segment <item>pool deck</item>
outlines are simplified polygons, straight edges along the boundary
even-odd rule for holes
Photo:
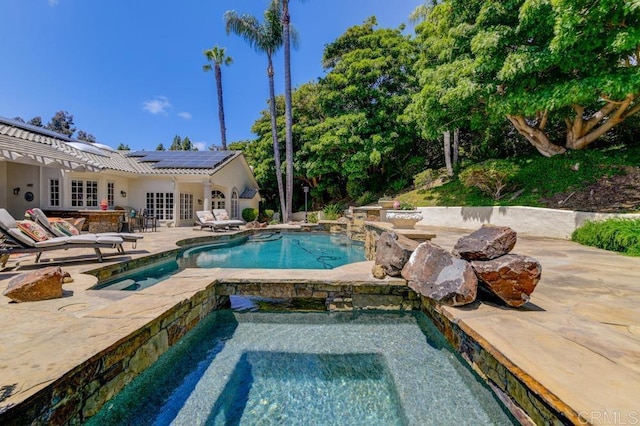
[[[513,252],[538,258],[543,268],[542,278],[528,303],[517,310],[485,303],[459,308],[443,307],[443,313],[467,332],[488,343],[499,356],[515,366],[561,407],[566,407],[569,419],[582,424],[638,424],[640,420],[640,259],[582,246],[569,241],[520,236]],[[97,280],[82,272],[115,262],[120,262],[173,248],[177,240],[208,235],[211,231],[186,228],[158,228],[158,232],[147,232],[134,251],[127,248],[127,255],[107,256],[103,264],[96,263],[92,250],[74,249],[83,256],[72,258],[76,253],[61,251],[44,252],[43,259],[60,258],[42,265],[59,265],[73,277],[74,282],[64,285],[65,298],[29,303],[12,303],[4,296],[0,304],[0,411],[31,396],[104,348],[113,344],[156,317],[179,301],[187,298],[219,277],[259,276],[300,278],[301,271],[184,270],[170,280],[136,293],[88,290]],[[324,280],[372,280],[370,261],[321,272]],[[10,259],[5,270],[0,272],[0,291],[4,291],[11,276],[40,267],[31,255]],[[425,228],[437,235],[433,242],[450,250],[459,237],[469,232],[449,229]]]

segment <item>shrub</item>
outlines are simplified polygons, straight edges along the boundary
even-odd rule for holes
[[[588,221],[578,228],[572,234],[572,240],[584,245],[596,247],[607,250],[619,252],[629,255],[636,256],[640,256],[640,219],[634,219],[615,218],[602,221]]]
[[[307,219],[309,223],[318,223],[318,213],[316,212],[309,212],[307,216]]]
[[[404,190],[408,185],[408,180],[404,178],[401,178],[394,181],[390,183],[390,188],[394,193],[398,193]]]
[[[255,221],[258,216],[258,209],[252,208],[246,208],[242,210],[242,217],[246,222],[250,222]]]
[[[376,195],[369,191],[365,191],[361,196],[357,198],[356,203],[356,204],[361,206],[370,204],[376,201],[377,201],[377,199]]]
[[[494,200],[498,200],[504,195],[503,192],[509,185],[510,181],[516,176],[519,170],[518,166],[509,161],[503,160],[489,160],[469,167],[460,173],[459,178],[462,184],[467,188],[474,187],[479,189]]]
[[[276,211],[269,209],[267,209],[263,211],[258,215],[258,220],[261,222],[265,222],[270,223],[273,219],[275,212]]]
[[[414,174],[413,183],[415,188],[419,188],[424,187],[429,188],[443,184],[449,180],[446,169],[427,169],[415,175]]]
[[[329,220],[335,220],[341,217],[342,213],[344,209],[343,205],[336,203],[334,204],[330,204],[326,205],[323,209],[324,217],[324,219]]]

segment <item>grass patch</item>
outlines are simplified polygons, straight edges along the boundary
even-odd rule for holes
[[[596,247],[610,251],[614,251],[633,256],[640,256],[640,219],[621,219],[616,218],[603,221],[588,221],[582,226],[576,229],[572,234],[572,240],[584,245]]]

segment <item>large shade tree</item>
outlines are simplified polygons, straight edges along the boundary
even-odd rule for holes
[[[283,36],[282,15],[279,0],[273,0],[264,14],[264,19],[262,23],[252,15],[246,14],[239,14],[235,11],[226,11],[225,16],[227,34],[232,32],[244,38],[247,43],[257,51],[266,55],[267,59],[267,73],[269,88],[269,109],[274,165],[281,210],[284,220],[287,221],[287,200],[283,183],[277,123],[277,114],[274,84],[274,77],[273,56],[283,44]]]
[[[225,48],[214,46],[213,48],[204,50],[203,53],[210,63],[203,65],[203,70],[206,72],[214,70],[218,104],[218,113],[221,135],[222,150],[227,150],[225,117],[223,99],[222,78],[221,65],[229,65],[234,61],[231,57],[226,55]]]
[[[579,0],[474,1],[446,0],[426,9],[431,17],[430,28],[423,24],[421,41],[424,51],[434,50],[441,54],[433,62],[424,64],[422,75],[423,92],[415,101],[434,111],[432,130],[442,125],[442,109],[456,119],[472,118],[476,116],[506,117],[520,134],[545,156],[560,154],[569,149],[583,149],[615,126],[639,111],[640,79],[638,64],[640,40],[640,8],[635,1],[597,0],[586,3]],[[433,109],[439,104],[441,111]]]
[[[409,183],[412,175],[425,166],[421,150],[422,141],[414,123],[399,120],[400,116],[410,102],[411,96],[419,90],[412,69],[417,53],[414,42],[402,33],[402,27],[397,29],[376,29],[377,21],[373,16],[361,25],[350,28],[336,40],[326,46],[323,57],[323,65],[328,74],[319,81],[320,88],[318,101],[326,118],[307,131],[304,150],[314,153],[313,160],[308,162],[307,171],[311,176],[337,174],[345,180],[347,194],[354,198],[366,191],[383,191],[392,184],[401,187]]]

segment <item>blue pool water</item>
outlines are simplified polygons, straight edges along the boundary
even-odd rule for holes
[[[274,269],[332,269],[347,264],[366,260],[364,254],[363,243],[354,241],[341,234],[326,234],[295,232],[286,233],[270,232],[239,239],[231,242],[216,242],[187,249],[178,254],[176,258],[153,264],[99,284],[95,289],[133,291],[143,289],[162,281],[184,268],[251,268]]]
[[[516,424],[491,393],[462,362],[439,333],[422,313],[278,313],[215,311],[107,404],[87,424],[94,425],[123,424],[150,425],[387,425],[507,425]]]
[[[301,269],[332,269],[346,264],[365,260],[362,242],[356,242],[341,234],[325,234],[293,232],[289,233],[284,233],[273,233],[257,234],[248,238],[243,244],[223,247],[205,245],[187,250],[178,258],[178,262],[185,267],[214,268],[218,267],[231,268]]]

